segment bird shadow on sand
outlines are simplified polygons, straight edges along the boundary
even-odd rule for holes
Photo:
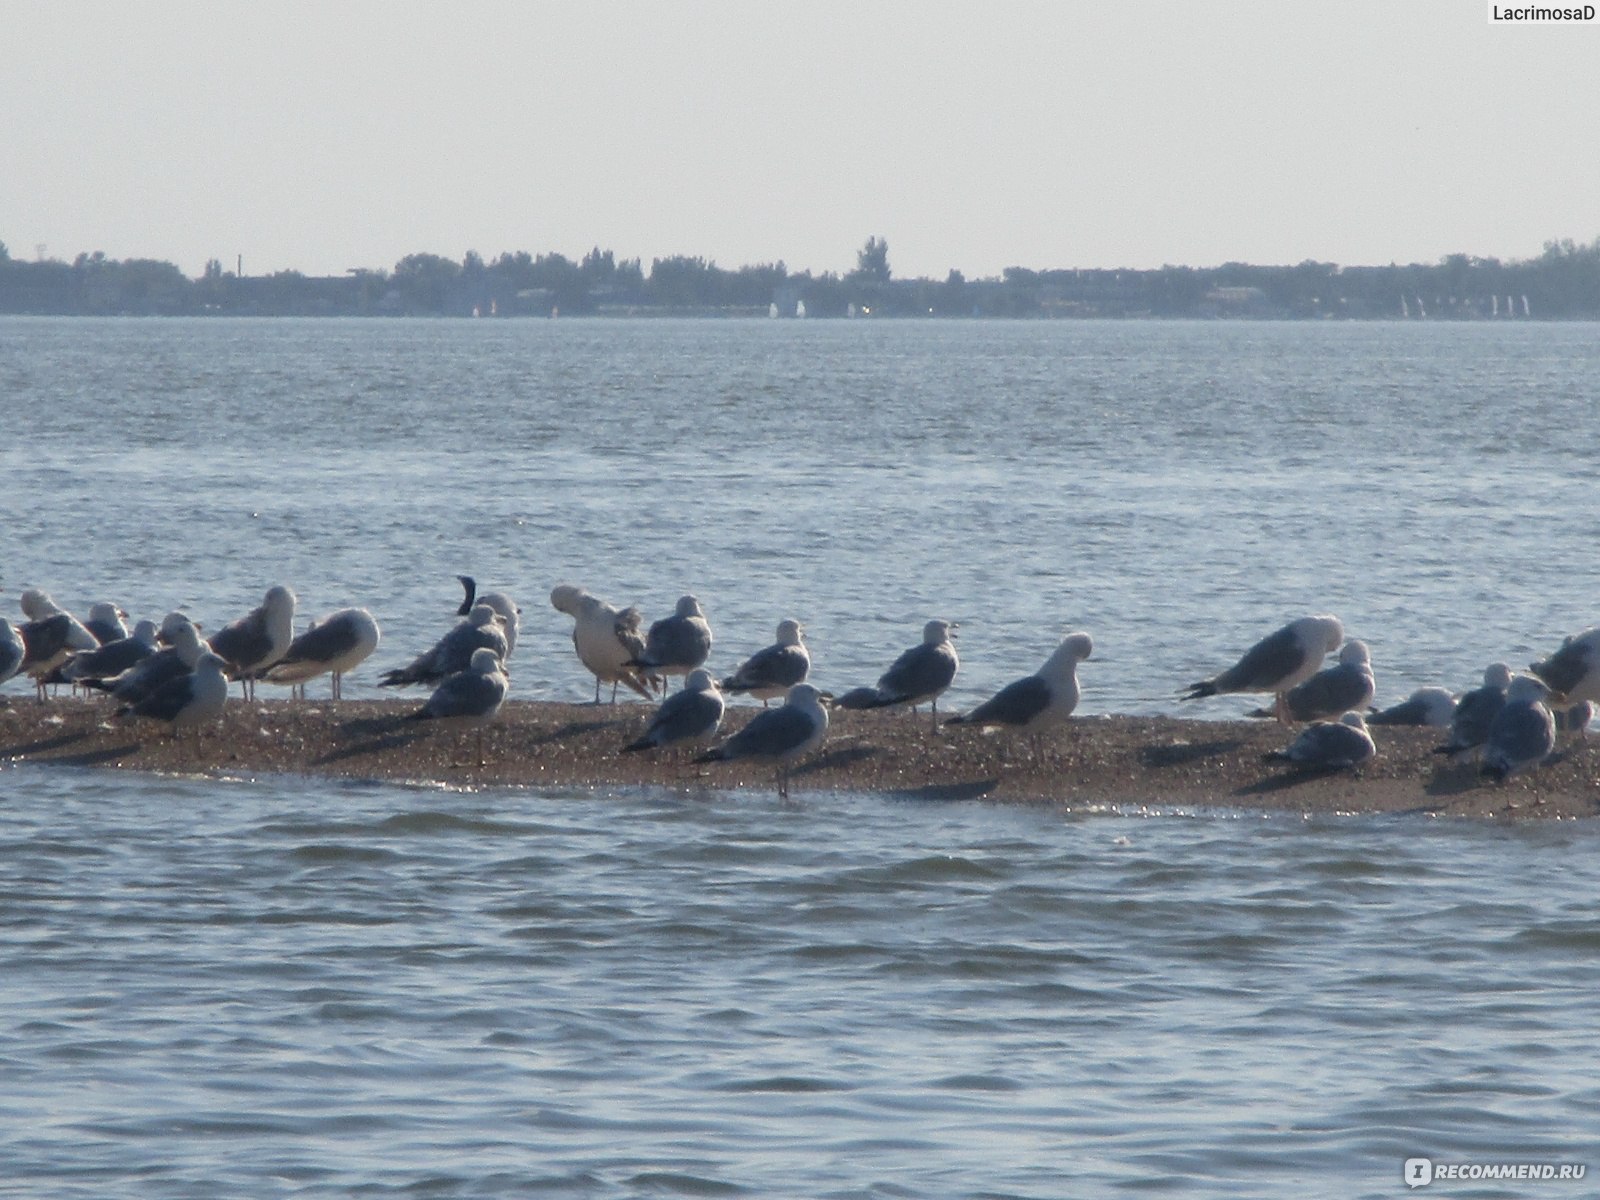
[[[22,758],[44,754],[84,741],[89,736],[86,732],[78,731],[0,749],[0,758]]]
[[[1222,757],[1238,751],[1246,744],[1243,740],[1233,739],[1142,747],[1137,754],[1141,765],[1150,769],[1173,768]]]
[[[993,778],[960,783],[926,785],[920,788],[891,790],[887,794],[890,798],[907,801],[933,803],[970,801],[985,799],[1000,785],[1000,778]]]
[[[881,752],[879,748],[868,745],[856,745],[831,749],[801,766],[793,768],[791,776],[807,776],[831,770],[844,770],[867,759],[878,756]]]
[[[1356,779],[1360,776],[1346,768],[1307,769],[1301,768],[1286,771],[1263,779],[1253,784],[1241,786],[1231,793],[1236,796],[1261,796],[1286,791],[1305,784],[1340,776]]]
[[[422,733],[395,732],[388,735],[337,748],[311,760],[313,765],[326,765],[354,758],[403,749],[421,740]]]
[[[612,720],[592,720],[588,721],[571,721],[560,727],[534,736],[527,736],[522,739],[527,745],[544,745],[558,743],[620,727],[620,722]]]

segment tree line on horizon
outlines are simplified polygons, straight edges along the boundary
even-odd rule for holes
[[[1353,267],[1309,260],[1292,266],[1261,266],[1232,262],[1216,267],[1165,266],[1152,269],[1006,269],[1001,276],[970,280],[953,268],[944,280],[894,278],[885,239],[874,236],[857,253],[857,267],[848,273],[791,272],[782,261],[725,269],[699,256],[656,258],[646,273],[639,258],[621,259],[597,246],[576,262],[559,253],[505,252],[491,262],[471,250],[459,262],[434,253],[410,253],[388,270],[353,269],[340,276],[317,277],[290,270],[255,277],[227,271],[213,258],[198,278],[187,277],[172,262],[81,253],[71,262],[17,260],[0,244],[0,313],[55,315],[420,316],[724,315],[950,317],[1176,317],[1498,319],[1600,319],[1600,237],[1585,245],[1566,239],[1547,242],[1538,258],[1508,261],[1452,253],[1436,263]]]

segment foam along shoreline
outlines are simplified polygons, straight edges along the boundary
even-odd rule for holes
[[[1600,816],[1600,738],[1562,735],[1550,762],[1498,786],[1480,778],[1476,763],[1452,763],[1433,753],[1445,731],[1402,727],[1374,727],[1379,754],[1359,771],[1307,776],[1261,757],[1286,745],[1292,734],[1270,721],[1212,721],[1140,716],[1076,716],[1048,745],[1046,761],[1036,763],[1028,740],[955,728],[931,730],[925,713],[836,711],[825,744],[792,770],[792,797],[801,804],[809,791],[858,790],[924,800],[983,798],[997,801],[1238,808],[1300,812],[1436,813],[1440,815],[1566,818]],[[765,765],[740,763],[691,765],[683,752],[620,753],[644,729],[655,709],[644,703],[602,705],[512,700],[485,733],[482,766],[473,738],[403,720],[421,699],[366,701],[229,700],[219,724],[175,738],[146,722],[114,720],[103,701],[61,697],[43,703],[14,695],[0,700],[0,763],[47,763],[183,774],[286,774],[444,783],[457,786],[656,786],[695,791],[772,790],[775,772]],[[760,708],[738,706],[724,720],[723,736],[744,725]]]

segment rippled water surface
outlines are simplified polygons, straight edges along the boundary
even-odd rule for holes
[[[762,794],[459,792],[333,783],[161,780],[16,767],[3,774],[0,998],[0,1160],[9,1184],[30,1195],[793,1195],[798,1196],[1395,1195],[1406,1156],[1583,1161],[1600,1129],[1591,1015],[1600,980],[1597,834],[1587,827],[1380,819],[1097,813],[819,794],[788,806]]]
[[[1084,1195],[1397,1196],[1402,1160],[1580,1162],[1600,1172],[1595,1000],[1600,993],[1600,834],[1588,824],[1196,813],[938,803],[869,795],[445,789],[285,779],[178,779],[9,764],[0,780],[0,1193],[49,1197],[508,1196],[1062,1197]],[[650,322],[61,321],[0,319],[0,484],[6,605],[31,584],[78,610],[104,597],[142,616],[181,606],[211,625],[239,616],[275,581],[294,585],[306,614],[366,603],[385,625],[375,668],[409,659],[450,622],[463,570],[523,601],[515,694],[583,699],[590,691],[547,590],[565,578],[659,616],[687,589],[706,602],[721,668],[764,644],[784,615],[805,621],[822,685],[869,682],[934,614],[962,622],[956,708],[1035,666],[1067,627],[1093,631],[1097,656],[1083,667],[1084,712],[1171,712],[1173,692],[1293,615],[1327,609],[1372,645],[1382,700],[1434,681],[1464,687],[1497,657],[1517,662],[1600,618],[1593,475],[1600,458],[1600,341],[1594,326]],[[1588,1195],[1584,1185],[1455,1184],[1450,1196]],[[370,667],[346,686],[372,695]]]

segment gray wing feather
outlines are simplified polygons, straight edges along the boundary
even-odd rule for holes
[[[1023,725],[1031,721],[1047,708],[1051,699],[1050,686],[1040,676],[1030,676],[1009,684],[993,697],[957,720],[965,724],[990,724]]]
[[[808,715],[793,707],[785,706],[760,712],[715,753],[719,759],[731,759],[748,757],[777,757],[794,750],[805,743],[815,732],[815,725]]]
[[[1291,627],[1285,627],[1263,639],[1251,648],[1236,665],[1218,676],[1213,681],[1218,692],[1273,691],[1279,683],[1305,664],[1307,651]]]
[[[956,672],[958,662],[946,646],[923,643],[911,648],[899,656],[879,680],[878,689],[884,701],[892,703],[930,695],[949,687]]]

